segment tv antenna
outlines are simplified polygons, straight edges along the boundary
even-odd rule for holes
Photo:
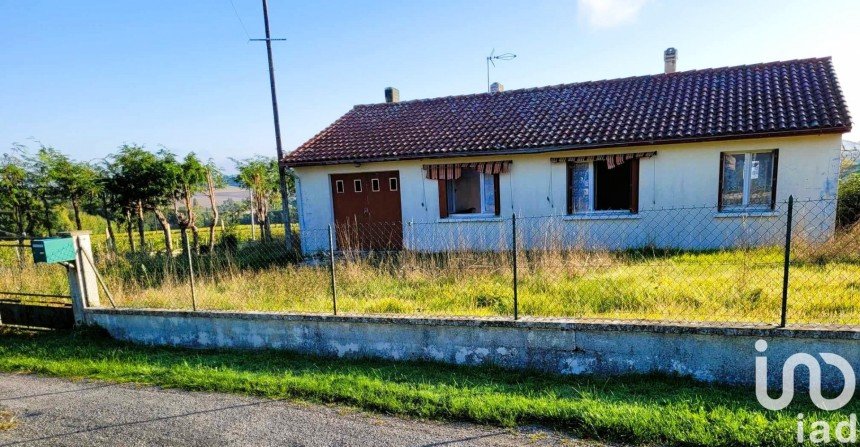
[[[486,57],[487,75],[487,92],[490,93],[490,65],[495,66],[495,60],[506,61],[511,60],[517,57],[517,55],[512,53],[505,53],[497,55],[495,53],[495,49],[493,49],[490,55]]]

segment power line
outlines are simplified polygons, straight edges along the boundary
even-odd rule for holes
[[[238,20],[245,34],[249,41],[251,40],[250,36],[243,22],[233,1],[234,0],[229,0],[236,17]]]

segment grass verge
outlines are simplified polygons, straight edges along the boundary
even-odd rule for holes
[[[679,377],[635,376],[616,378],[566,377],[528,372],[513,372],[490,368],[457,367],[438,364],[326,359],[272,351],[206,351],[138,346],[115,341],[91,330],[68,333],[32,333],[10,332],[0,335],[0,371],[34,373],[75,379],[84,378],[202,391],[241,393],[272,398],[290,398],[322,403],[338,403],[381,413],[430,419],[464,421],[505,426],[533,424],[564,430],[580,437],[637,444],[683,446],[795,446],[796,414],[803,411],[807,421],[822,419],[834,424],[857,412],[851,405],[836,412],[822,413],[806,402],[797,402],[782,412],[768,412],[757,404],[752,390],[710,386]]]

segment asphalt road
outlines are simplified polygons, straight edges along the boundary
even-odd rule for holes
[[[194,446],[275,445],[298,446],[447,446],[512,446],[535,445],[597,446],[592,443],[583,443],[552,432],[534,428],[511,430],[473,425],[420,421],[368,414],[347,408],[263,399],[229,394],[189,392],[84,381],[78,382],[28,375],[0,374],[0,407],[12,411],[18,427],[0,433],[0,446],[39,445],[61,446],[102,445],[118,446],[169,445]]]

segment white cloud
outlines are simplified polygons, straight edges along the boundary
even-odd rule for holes
[[[579,0],[578,5],[580,13],[593,28],[609,28],[634,21],[636,20],[642,8],[649,0]]]

